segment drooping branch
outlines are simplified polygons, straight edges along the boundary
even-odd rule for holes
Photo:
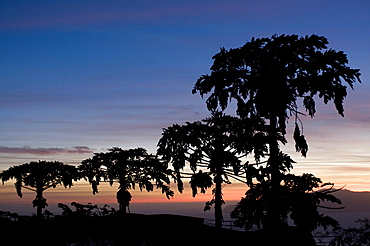
[[[342,207],[330,207],[321,205],[317,205],[318,208],[322,208],[332,210],[338,210],[346,208],[344,206]]]

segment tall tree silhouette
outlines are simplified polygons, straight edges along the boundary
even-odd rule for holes
[[[37,216],[42,218],[42,209],[48,206],[42,192],[50,188],[54,188],[58,185],[62,185],[65,187],[71,187],[74,181],[78,181],[78,174],[75,166],[68,165],[57,161],[38,161],[10,167],[9,169],[4,171],[0,174],[0,178],[3,183],[11,179],[16,179],[15,186],[18,196],[22,198],[22,188],[36,192],[36,197],[33,201],[33,206],[37,208]]]
[[[207,106],[210,111],[225,110],[232,98],[236,101],[236,113],[242,118],[263,118],[268,124],[269,138],[267,143],[269,147],[269,158],[268,162],[271,179],[272,197],[268,210],[270,226],[274,227],[280,224],[278,196],[282,176],[280,172],[278,159],[279,153],[279,143],[287,142],[285,138],[287,120],[291,115],[295,116],[295,123],[294,137],[296,150],[305,157],[309,147],[297,123],[298,115],[303,115],[299,111],[297,100],[301,99],[304,107],[309,116],[314,117],[316,111],[315,98],[320,97],[326,105],[330,101],[334,102],[335,107],[340,115],[344,116],[343,101],[347,94],[346,84],[352,88],[355,82],[360,82],[360,74],[359,69],[352,69],[347,66],[347,56],[341,51],[336,51],[327,47],[328,42],[325,37],[314,35],[302,37],[295,35],[276,35],[269,38],[253,38],[242,47],[228,50],[221,48],[220,52],[212,57],[214,61],[211,70],[211,74],[202,75],[197,81],[193,89],[193,93],[199,93],[202,97],[206,94],[211,93],[206,101]],[[278,136],[283,136],[279,141]]]
[[[104,153],[95,153],[93,157],[83,161],[79,167],[79,169],[83,177],[89,181],[92,186],[93,194],[98,193],[98,186],[100,182],[105,181],[113,185],[114,182],[118,182],[119,186],[116,198],[119,204],[119,208],[122,213],[126,213],[126,207],[128,207],[132,196],[129,191],[131,189],[135,189],[136,185],[138,185],[140,190],[153,191],[154,187],[162,189],[162,193],[164,193],[168,199],[173,196],[173,192],[170,188],[170,178],[172,174],[171,170],[167,168],[167,163],[158,159],[155,155],[150,155],[144,148],[140,148],[125,150],[115,147]]]
[[[201,193],[205,193],[208,188],[215,184],[213,191],[214,198],[206,204],[205,210],[208,210],[213,204],[215,209],[215,226],[218,228],[222,227],[222,206],[224,203],[222,191],[222,184],[230,184],[230,178],[245,182],[245,173],[248,163],[242,163],[240,158],[244,157],[253,152],[256,159],[259,159],[268,150],[264,142],[265,134],[258,127],[261,123],[248,119],[241,119],[230,116],[226,116],[221,113],[214,113],[212,117],[191,123],[187,122],[184,126],[176,124],[163,130],[162,136],[158,143],[158,148],[157,153],[170,162],[171,161],[177,177],[178,189],[181,193],[184,188],[181,179],[186,174],[191,176],[190,184],[193,197],[197,196],[199,187]],[[187,162],[190,168],[193,173],[185,173],[184,170]]]

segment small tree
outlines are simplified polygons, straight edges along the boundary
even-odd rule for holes
[[[248,163],[242,164],[241,159],[254,151],[255,158],[258,159],[263,156],[267,149],[264,143],[265,134],[259,128],[260,122],[247,119],[241,119],[230,116],[226,116],[220,113],[214,113],[212,117],[191,123],[188,122],[184,125],[174,125],[163,130],[162,137],[159,141],[157,153],[170,162],[172,162],[178,181],[178,188],[181,193],[183,189],[183,183],[181,179],[184,175],[191,176],[190,184],[193,197],[197,195],[199,187],[202,194],[215,183],[215,187],[213,191],[214,198],[206,204],[205,210],[209,210],[213,204],[215,208],[215,224],[217,228],[222,227],[222,206],[224,203],[222,191],[222,184],[230,184],[230,178],[243,182],[245,182],[245,173]],[[183,173],[187,162],[190,168],[193,173]]]
[[[318,208],[342,209],[343,207],[333,208],[321,205],[322,202],[329,202],[339,204],[343,203],[331,193],[339,190],[333,188],[332,183],[324,183],[318,178],[311,174],[304,174],[300,176],[289,174],[285,174],[282,180],[281,189],[279,195],[279,200],[282,205],[280,211],[280,215],[284,220],[287,227],[287,219],[289,215],[298,228],[309,233],[316,229],[319,225],[325,229],[331,226],[338,229],[339,223],[334,219],[318,212]],[[235,224],[248,230],[252,229],[254,225],[260,228],[265,228],[268,222],[268,219],[266,214],[272,194],[271,183],[269,180],[263,180],[255,185],[246,192],[246,197],[241,199],[231,214],[231,217],[235,219]],[[328,186],[332,186],[329,188],[324,188]]]
[[[169,186],[172,173],[167,167],[167,163],[158,159],[155,155],[150,155],[144,148],[140,148],[125,150],[115,147],[104,153],[95,153],[92,158],[84,160],[79,167],[81,174],[92,186],[93,194],[98,193],[98,186],[101,181],[108,182],[112,186],[114,182],[119,183],[119,189],[116,196],[120,211],[126,214],[126,207],[128,207],[132,197],[129,191],[131,189],[135,189],[137,184],[141,190],[153,191],[154,187],[162,189],[162,193],[164,193],[168,199],[173,196],[173,192]]]
[[[355,82],[360,82],[360,74],[359,69],[352,69],[347,66],[348,60],[344,52],[326,48],[329,41],[324,37],[314,35],[302,37],[295,35],[276,35],[269,38],[254,38],[243,46],[239,48],[227,50],[222,48],[220,52],[213,56],[214,61],[211,70],[211,74],[202,75],[197,81],[192,93],[199,93],[202,97],[210,92],[206,102],[208,109],[212,112],[216,110],[225,110],[232,98],[236,101],[236,113],[242,118],[259,118],[266,121],[269,134],[267,142],[269,149],[268,171],[271,175],[271,184],[272,194],[268,211],[268,219],[272,229],[280,225],[282,218],[280,217],[278,195],[283,176],[280,171],[281,165],[278,160],[280,151],[279,143],[286,143],[285,135],[289,116],[295,116],[295,123],[294,137],[296,150],[306,156],[308,145],[297,123],[298,115],[304,115],[299,110],[297,102],[301,100],[305,109],[312,118],[316,113],[315,97],[322,98],[325,104],[332,100],[340,116],[344,115],[343,101],[347,94],[346,84],[352,88]],[[278,136],[283,136],[279,140]]]
[[[44,191],[50,188],[54,188],[58,185],[62,185],[65,187],[71,187],[73,184],[73,180],[76,181],[79,179],[75,166],[67,165],[57,161],[52,162],[50,161],[39,161],[37,162],[33,162],[11,167],[0,174],[0,178],[3,183],[11,179],[16,179],[15,186],[18,196],[22,198],[22,188],[36,192],[36,197],[33,201],[33,206],[37,208],[37,216],[42,218],[42,211],[47,205],[46,200],[43,196]]]

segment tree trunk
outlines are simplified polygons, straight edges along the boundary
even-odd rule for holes
[[[42,217],[42,207],[43,206],[39,205],[37,207],[37,217],[40,218]]]
[[[220,173],[218,173],[215,177],[215,182],[216,186],[215,191],[215,227],[218,228],[222,228],[223,215],[222,210],[223,201],[222,194],[222,177]]]
[[[124,190],[123,189],[119,189],[116,196],[118,204],[119,204],[119,209],[120,213],[125,214],[126,214],[126,206],[127,204],[125,200]]]
[[[127,213],[126,208],[126,206],[121,203],[119,203],[119,210],[121,214],[126,214]]]
[[[129,192],[126,189],[126,181],[127,169],[127,165],[124,160],[121,164],[120,162],[119,179],[119,190],[118,190],[116,198],[119,205],[119,209],[120,213],[125,214],[127,213],[126,208],[129,204],[131,200],[131,196]]]
[[[271,169],[271,198],[267,213],[267,227],[271,229],[275,229],[279,227],[281,223],[280,214],[280,203],[279,199],[280,195],[280,185],[281,179],[278,160],[279,150],[278,142],[276,137],[277,135],[277,123],[276,116],[272,112],[270,118],[269,145],[269,149],[270,155],[269,162]]]
[[[132,197],[129,191],[125,190],[122,188],[117,192],[117,196],[116,196],[118,204],[119,204],[119,209],[120,213],[125,214],[127,213],[126,208],[128,208],[129,205]]]
[[[42,209],[45,208],[46,203],[46,199],[43,198],[43,190],[41,189],[42,190],[37,190],[37,192],[35,200],[33,202],[34,206],[36,206],[37,210],[36,216],[39,218],[43,217],[42,216]]]

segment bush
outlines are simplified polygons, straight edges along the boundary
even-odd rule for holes
[[[346,229],[338,229],[334,230],[334,235],[335,235],[334,239],[330,242],[329,246],[366,246],[370,245],[370,223],[369,219],[364,218],[366,219],[360,219],[355,222],[359,223],[359,227],[350,227]]]

